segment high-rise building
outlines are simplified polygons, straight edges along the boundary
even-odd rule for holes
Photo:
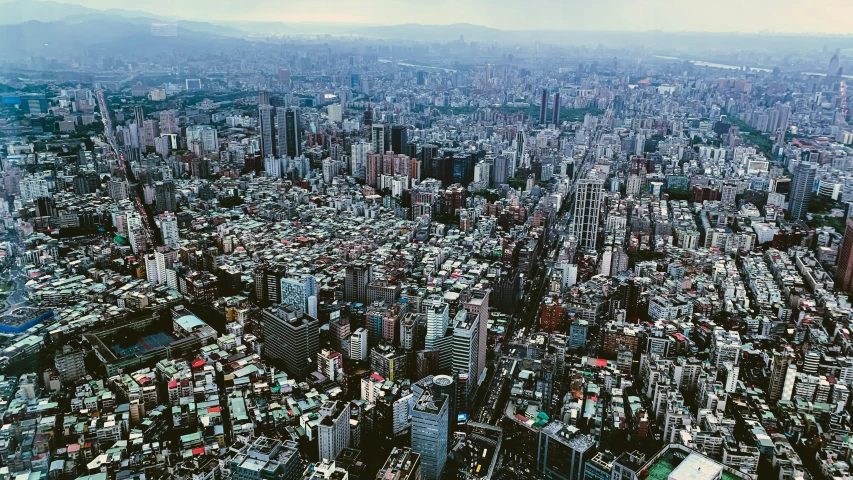
[[[780,400],[790,400],[793,392],[793,385],[796,378],[797,371],[795,362],[796,360],[793,350],[789,345],[783,349],[773,353],[773,363],[769,382],[768,401],[774,403]]]
[[[140,129],[143,124],[144,120],[144,110],[142,106],[135,106],[134,109],[134,116],[136,123],[136,124]]]
[[[536,470],[550,478],[558,478],[564,480],[580,480],[584,478],[585,463],[595,455],[595,438],[589,435],[583,434],[576,429],[556,420],[539,431],[536,465]]]
[[[204,149],[204,152],[212,153],[218,151],[218,134],[216,128],[206,125],[197,125],[195,126],[187,127],[186,132],[187,144],[190,145],[194,142],[200,142]]]
[[[259,105],[270,105],[270,96],[269,92],[265,90],[260,90],[258,96],[258,101]]]
[[[158,219],[159,227],[161,234],[163,244],[168,246],[173,249],[178,249],[180,246],[179,242],[180,238],[177,220],[174,213],[170,213],[159,214]]]
[[[488,332],[489,300],[491,290],[474,289],[471,293],[470,297],[465,303],[464,307],[470,313],[478,316],[479,320],[478,345],[477,344],[478,352],[477,367],[473,374],[472,380],[476,383],[486,366],[486,356]]]
[[[368,358],[368,330],[360,326],[355,332],[353,332],[349,339],[350,345],[349,351],[351,359],[355,361],[366,361]]]
[[[367,158],[370,150],[370,143],[364,142],[352,143],[352,154],[350,158],[350,164],[349,168],[352,175],[357,178],[365,179]]]
[[[408,142],[408,132],[405,125],[395,125],[391,127],[391,150],[393,150],[395,154],[406,154],[406,149]]]
[[[366,303],[367,299],[367,288],[372,279],[372,265],[361,262],[357,262],[347,266],[345,274],[345,279],[344,300],[350,302]]]
[[[436,342],[445,336],[448,327],[450,322],[449,311],[449,305],[443,302],[441,297],[435,296],[426,300],[425,305],[427,317],[425,345],[427,350],[437,350]]]
[[[264,348],[267,356],[282,362],[286,371],[297,379],[303,379],[315,369],[314,363],[319,347],[319,324],[317,319],[305,315],[302,308],[285,305],[279,305],[263,309],[262,321],[264,338]]]
[[[296,306],[308,310],[308,301],[310,297],[317,295],[317,289],[316,278],[311,275],[305,275],[300,278],[286,278],[281,280],[280,289],[281,303]]]
[[[459,394],[456,399],[456,409],[455,413],[468,411],[469,400],[473,400],[474,393],[477,383],[477,373],[479,358],[479,351],[480,323],[478,315],[468,313],[463,308],[457,314],[453,324],[452,345],[452,373],[469,380],[458,390]]]
[[[373,124],[371,128],[371,147],[374,153],[379,154],[383,154],[391,149],[390,136],[390,129],[388,125],[382,124]]]
[[[834,286],[836,290],[847,293],[853,293],[853,219],[848,218],[846,222],[846,228],[842,243],[839,250]]]
[[[412,451],[419,455],[421,460],[423,480],[437,480],[441,477],[448,455],[449,400],[447,396],[436,392],[431,389],[424,392],[415,403],[412,409],[412,423],[411,446]]]
[[[555,126],[558,126],[560,123],[560,93],[556,92],[554,97],[554,101],[552,121]]]
[[[789,200],[789,218],[792,220],[799,220],[805,218],[814,188],[814,184],[817,171],[817,164],[809,162],[803,162],[796,166],[794,173]]]
[[[163,182],[156,182],[154,196],[155,212],[159,213],[170,212],[175,212],[177,208],[176,192],[174,183],[171,181],[165,181]]]
[[[281,158],[287,156],[287,139],[288,137],[286,109],[284,108],[278,108],[276,111],[276,137],[275,141],[276,149],[276,157]]]
[[[274,122],[275,108],[267,104],[259,105],[258,129],[260,133],[260,150],[262,158],[273,156],[277,153],[275,149]]]
[[[545,125],[546,121],[546,116],[548,104],[548,99],[549,93],[547,88],[543,88],[541,94],[540,106],[539,123],[541,125]]]
[[[593,177],[578,180],[576,187],[574,209],[574,233],[579,248],[583,249],[596,250],[597,242],[601,203],[603,195],[603,180]]]
[[[385,463],[376,476],[376,480],[422,480],[420,456],[409,448],[403,447],[402,448],[394,447],[388,457]]]
[[[286,136],[287,146],[287,156],[294,158],[299,157],[302,153],[302,133],[300,112],[299,108],[293,107],[288,107],[285,114],[287,132]]]
[[[349,446],[350,436],[350,410],[348,402],[336,401],[326,401],[321,405],[320,412],[321,419],[318,426],[318,434],[319,456],[320,460],[328,460],[335,459],[342,450]]]

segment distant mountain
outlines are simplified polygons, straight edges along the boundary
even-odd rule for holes
[[[15,45],[14,49],[0,48],[0,59],[18,60],[32,56],[54,57],[65,55],[78,55],[85,51],[94,54],[102,50],[106,55],[126,53],[138,54],[181,53],[248,47],[249,43],[243,40],[202,31],[191,30],[179,25],[177,29],[177,36],[152,36],[150,21],[142,22],[137,19],[114,20],[96,17],[68,22],[64,21],[44,22],[30,21],[13,25],[0,25],[0,45]]]
[[[57,21],[74,15],[95,14],[103,14],[115,17],[146,17],[162,20],[166,18],[147,12],[119,9],[98,10],[73,4],[56,2],[48,0],[14,0],[6,2],[0,2],[0,25],[12,25],[31,21],[50,22]]]

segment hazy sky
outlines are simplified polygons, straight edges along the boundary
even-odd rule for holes
[[[546,29],[594,30],[756,32],[762,31],[846,34],[853,34],[853,0],[701,0],[339,0],[146,0],[55,0],[97,8],[124,8],[199,20],[250,20],[296,22],[340,22],[379,25],[410,23],[436,24],[469,23],[514,30]]]

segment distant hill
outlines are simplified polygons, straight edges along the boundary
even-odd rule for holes
[[[0,59],[7,58],[17,59],[34,56],[42,56],[47,57],[78,54],[85,50],[95,54],[99,49],[108,54],[147,52],[153,54],[161,52],[174,53],[187,53],[213,49],[229,49],[248,46],[249,43],[243,40],[207,32],[190,30],[179,24],[176,36],[166,37],[152,35],[150,22],[142,22],[124,19],[96,18],[73,22],[60,21],[46,22],[30,21],[14,25],[0,25],[0,45],[14,45],[15,49],[0,49]]]
[[[98,10],[73,4],[56,2],[48,0],[14,0],[6,2],[0,2],[0,25],[12,25],[31,21],[50,22],[60,20],[73,15],[94,14],[105,14],[115,17],[143,17],[164,19],[153,14],[147,12],[119,9]]]

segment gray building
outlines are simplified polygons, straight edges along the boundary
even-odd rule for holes
[[[287,373],[299,379],[304,378],[316,369],[314,364],[319,348],[319,324],[317,319],[305,315],[303,308],[287,305],[279,305],[264,309],[262,318],[265,352],[265,356],[282,361]]]
[[[556,420],[544,428],[539,433],[536,464],[536,470],[550,478],[555,478],[561,480],[582,480],[584,477],[585,463],[595,455],[595,440],[592,436],[580,433],[576,427],[570,426]]]
[[[420,456],[421,462],[422,476],[424,480],[438,480],[444,468],[448,453],[448,415],[449,407],[448,396],[427,389],[416,402],[412,410],[412,429],[411,450]]]
[[[276,152],[275,147],[275,130],[274,126],[275,108],[270,105],[259,105],[258,129],[260,133],[260,147],[261,155],[264,159],[269,156],[275,156]]]
[[[808,210],[809,203],[814,189],[814,184],[817,171],[817,164],[805,162],[796,166],[792,183],[789,201],[789,219],[796,220],[804,219]]]

